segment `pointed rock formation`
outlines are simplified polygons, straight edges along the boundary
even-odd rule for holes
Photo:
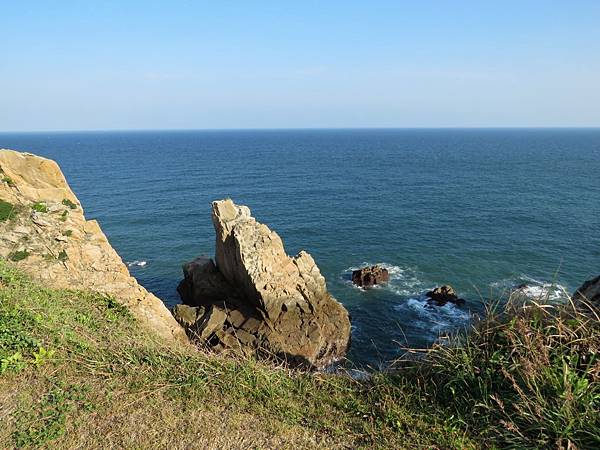
[[[199,258],[184,266],[184,279],[178,288],[184,303],[206,310],[193,325],[186,327],[190,335],[216,349],[238,349],[277,356],[296,366],[322,367],[342,357],[349,346],[350,334],[350,320],[346,309],[328,293],[325,281],[311,256],[303,251],[293,258],[286,255],[281,238],[276,233],[254,219],[246,206],[235,205],[230,199],[212,202],[212,218],[216,233],[216,264],[208,258]]]
[[[68,185],[59,167],[54,161],[27,153],[22,153],[9,150],[0,150],[0,256],[8,259],[35,278],[52,287],[90,290],[111,295],[128,306],[133,315],[154,332],[171,342],[188,342],[185,332],[172,316],[161,300],[139,285],[110,244],[96,221],[86,220],[80,203]]]

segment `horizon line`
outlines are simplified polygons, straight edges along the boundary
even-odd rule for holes
[[[261,127],[193,128],[117,128],[65,129],[11,130],[0,130],[0,134],[55,133],[99,133],[122,132],[189,132],[193,131],[210,132],[214,132],[219,131],[223,132],[250,131],[320,131],[383,130],[498,130],[595,130],[600,129],[600,126],[415,126],[411,127]]]

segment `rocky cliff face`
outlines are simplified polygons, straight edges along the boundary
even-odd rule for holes
[[[111,295],[125,303],[136,317],[159,335],[173,342],[188,342],[185,332],[172,316],[161,300],[145,290],[130,274],[119,256],[111,246],[96,221],[85,219],[81,205],[69,187],[58,165],[53,161],[30,154],[0,149],[0,256],[9,259],[34,277],[51,286],[95,291]]]
[[[184,266],[184,279],[178,289],[185,303],[193,307],[179,306],[175,314],[186,326],[190,335],[213,348],[265,352],[285,359],[293,364],[317,367],[324,366],[343,356],[348,348],[350,337],[350,323],[347,310],[327,292],[325,281],[311,256],[303,251],[295,257],[289,257],[285,252],[282,240],[276,233],[254,219],[247,207],[235,205],[230,199],[213,202],[212,218],[216,233],[216,264],[208,258],[200,258]]]

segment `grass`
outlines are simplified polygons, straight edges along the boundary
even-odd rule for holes
[[[192,349],[175,349],[154,340],[116,299],[92,293],[48,289],[33,282],[6,262],[0,261],[0,359],[4,363],[0,381],[0,441],[17,448],[99,448],[111,446],[125,448],[477,448],[478,444],[467,435],[458,422],[414,393],[414,389],[401,379],[380,375],[367,382],[357,382],[348,377],[297,372],[249,359],[234,359],[207,355]]]
[[[558,306],[532,304],[526,305],[510,301],[502,309],[493,311],[466,337],[456,339],[448,345],[437,345],[417,367],[418,377],[427,381],[427,392],[443,406],[450,407],[452,412],[487,439],[498,444],[502,448],[600,448],[600,322],[597,307],[581,303]]]
[[[47,213],[48,211],[47,204],[46,206],[45,202],[36,202],[31,206],[32,210],[42,213]]]
[[[10,219],[14,217],[15,213],[15,205],[0,199],[0,222],[2,222]]]
[[[77,205],[75,203],[68,199],[63,199],[62,202],[62,204],[70,208],[71,209],[77,209]]]
[[[1,180],[5,183],[10,187],[15,187],[16,185],[14,181],[11,177],[7,176],[2,176]]]
[[[422,360],[392,374],[376,374],[364,382],[333,374],[299,372],[250,359],[225,358],[185,348],[173,348],[155,340],[115,298],[92,293],[49,289],[32,281],[0,259],[0,440],[9,448],[359,448],[461,449],[476,448],[598,448],[598,322],[589,311],[536,308],[508,310],[480,323],[473,335],[452,345],[436,346]]]
[[[20,251],[16,251],[9,254],[8,258],[12,261],[16,262],[21,261],[29,257],[30,253],[26,250],[22,250]]]

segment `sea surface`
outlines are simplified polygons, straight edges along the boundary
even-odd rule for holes
[[[279,232],[290,255],[304,249],[313,255],[333,294],[351,311],[353,331],[350,363],[377,368],[402,355],[406,347],[426,348],[442,334],[467,327],[473,314],[482,314],[489,299],[499,297],[510,288],[525,282],[533,296],[548,296],[553,302],[600,272],[600,129],[387,129],[381,130],[175,131],[0,134],[0,147],[26,151],[56,159],[83,205],[87,218],[97,218],[111,242],[140,282],[170,305],[180,302],[175,288],[182,277],[181,264],[201,254],[214,254],[214,235],[210,215],[210,201],[229,197],[251,208],[255,217]],[[352,269],[376,263],[385,265],[391,272],[391,283],[368,291],[353,287],[349,280]],[[430,307],[422,296],[429,288],[448,282],[468,301],[462,306]]]

